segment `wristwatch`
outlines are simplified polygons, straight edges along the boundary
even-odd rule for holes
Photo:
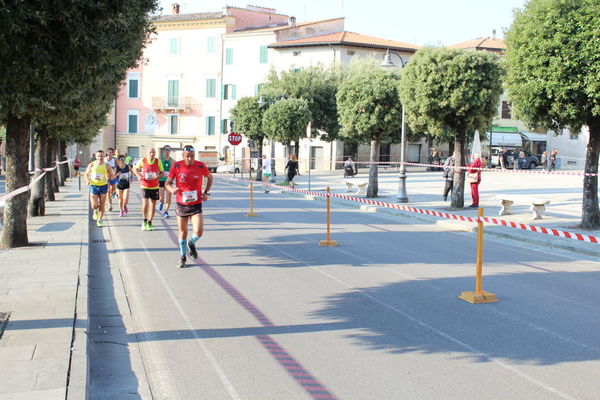
[[[208,191],[204,191],[204,194],[209,195],[210,195],[210,192]]]

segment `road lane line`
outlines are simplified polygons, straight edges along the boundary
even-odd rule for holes
[[[140,244],[144,250],[147,257],[153,267],[165,289],[169,295],[196,341],[207,358],[223,384],[231,399],[236,400],[241,400],[241,398],[237,392],[212,353],[207,347],[202,339],[198,335],[194,327],[184,311],[182,306],[173,293],[167,283],[163,275],[152,258],[150,253],[142,240],[140,240]]]

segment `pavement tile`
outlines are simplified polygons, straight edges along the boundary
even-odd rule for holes
[[[36,345],[27,345],[23,346],[18,346],[0,347],[0,360],[11,360],[11,362],[16,361],[27,360],[31,360],[34,356],[36,349]]]
[[[45,390],[36,390],[19,393],[0,394],[0,400],[65,400],[66,391],[64,387],[59,389]]]

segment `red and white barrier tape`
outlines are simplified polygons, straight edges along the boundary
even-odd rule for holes
[[[55,162],[57,165],[53,166],[55,167],[41,169],[36,167],[35,171],[30,171],[30,173],[41,172],[43,173],[38,176],[26,186],[22,187],[11,192],[10,193],[0,194],[0,203],[4,203],[8,199],[28,191],[48,172],[55,170],[58,164],[62,164],[69,162],[70,160],[59,162]]]
[[[326,197],[328,196],[366,204],[421,214],[428,215],[465,222],[479,223],[479,217],[471,217],[407,206],[395,203],[388,203],[364,198],[360,198],[346,195],[331,193],[316,192],[282,186],[273,185],[269,183],[267,186],[276,188],[287,191],[320,197]],[[576,240],[592,243],[600,244],[600,237],[569,232],[530,225],[494,218],[482,217],[481,222],[487,223],[544,234]],[[228,177],[218,177],[225,179],[245,183],[249,181]]]

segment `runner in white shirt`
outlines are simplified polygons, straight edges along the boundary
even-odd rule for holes
[[[272,175],[271,159],[266,158],[266,155],[262,154],[262,165],[258,170],[257,172],[262,170],[263,171],[262,178],[263,182],[264,190],[265,193],[269,193],[269,184],[271,173]]]

